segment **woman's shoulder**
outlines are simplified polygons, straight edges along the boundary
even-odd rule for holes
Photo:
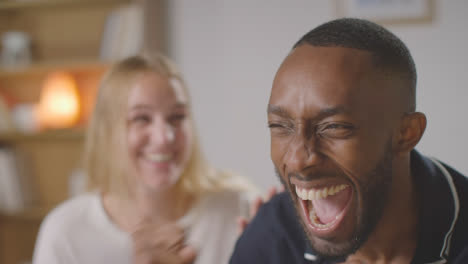
[[[79,235],[84,226],[87,225],[86,217],[85,215],[94,207],[93,203],[99,201],[97,194],[83,194],[65,201],[52,210],[44,219],[41,224],[36,242],[34,255],[35,263],[43,263],[45,258],[46,260],[54,259],[61,254],[65,254],[72,241],[76,241],[77,235]],[[59,263],[57,262],[48,262],[51,263]]]
[[[253,197],[255,197],[255,193],[248,191],[234,190],[230,189],[226,189],[215,192],[206,194],[201,197],[199,204],[201,205],[198,207],[206,213],[213,212],[217,214],[221,213],[226,214],[244,215],[244,214],[248,213],[248,209]]]
[[[259,194],[259,189],[246,177],[235,172],[228,170],[217,170],[218,176],[219,178],[223,178],[223,183],[221,186],[210,193],[211,196],[215,196],[223,201],[230,200],[236,200],[242,202],[246,202],[253,201]]]
[[[76,223],[83,223],[83,216],[89,213],[90,210],[92,210],[94,203],[97,203],[99,199],[98,195],[93,193],[87,193],[69,199],[60,204],[50,212],[48,214],[45,218],[41,226],[41,229],[51,229],[63,231],[68,228],[75,226]]]
[[[122,250],[118,251],[126,256],[127,244],[127,237],[109,224],[98,194],[89,193],[74,197],[64,202],[51,211],[42,222],[35,245],[33,263],[102,263],[102,261],[87,261],[101,259],[103,253],[111,249],[114,245],[122,246]]]
[[[202,199],[210,202],[213,204],[219,204],[221,205],[227,203],[242,203],[247,202],[250,198],[250,197],[254,195],[253,192],[251,192],[247,190],[223,189],[225,190],[221,190],[214,192],[208,193],[202,196]]]

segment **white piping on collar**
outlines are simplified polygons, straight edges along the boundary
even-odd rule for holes
[[[304,258],[309,261],[313,261],[317,260],[317,256],[309,253],[304,253]]]
[[[448,261],[444,258],[445,259],[434,262],[426,263],[427,264],[446,264],[447,262]]]
[[[450,188],[453,197],[454,203],[454,214],[452,222],[450,228],[445,236],[444,243],[442,249],[440,253],[441,260],[431,263],[433,264],[446,263],[447,261],[445,257],[449,255],[451,239],[455,225],[457,221],[459,213],[459,199],[457,191],[451,175],[443,165],[439,161],[434,158],[430,158],[435,165],[439,168],[446,178]]]

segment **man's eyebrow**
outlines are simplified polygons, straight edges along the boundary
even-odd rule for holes
[[[288,112],[286,110],[279,106],[272,105],[268,105],[267,110],[267,114],[272,114],[287,118],[291,117],[290,116]]]
[[[323,119],[330,116],[346,113],[348,113],[348,112],[345,107],[341,106],[332,106],[334,107],[330,107],[322,109],[321,111],[313,118],[318,120]],[[267,112],[268,114],[272,114],[287,118],[290,118],[290,114],[283,108],[279,106],[272,105],[268,105]]]
[[[317,119],[322,119],[331,116],[339,114],[348,113],[348,112],[345,107],[341,106],[333,106],[335,107],[331,107],[320,110],[319,114],[317,115]]]

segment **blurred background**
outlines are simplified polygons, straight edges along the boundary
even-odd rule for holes
[[[263,188],[277,182],[269,156],[269,134],[267,129],[266,108],[273,78],[278,67],[293,45],[303,34],[320,24],[341,15],[337,8],[344,5],[344,1],[257,1],[253,2],[248,0],[227,1],[170,1],[170,53],[180,66],[191,89],[199,128],[206,154],[218,166],[232,168],[250,177]],[[413,55],[418,73],[417,108],[428,116],[428,125],[424,136],[417,148],[425,154],[437,157],[468,175],[468,161],[464,152],[468,147],[468,126],[464,117],[468,112],[466,105],[468,90],[465,84],[468,80],[468,36],[466,29],[468,25],[468,2],[461,0],[447,1],[433,1],[429,17],[415,17],[411,19],[388,19],[382,23],[406,43]],[[404,3],[417,2],[430,4],[430,1],[357,1],[353,2]]]
[[[232,170],[248,177],[262,189],[279,184],[269,157],[269,133],[267,128],[266,107],[273,78],[278,67],[294,43],[305,33],[321,23],[343,16],[357,16],[371,19],[387,27],[406,43],[414,57],[418,72],[417,108],[428,116],[428,125],[425,135],[417,148],[423,153],[438,158],[467,175],[468,171],[464,150],[468,148],[468,126],[465,121],[468,77],[468,37],[466,29],[468,25],[468,2],[461,0],[444,1],[430,0],[329,0],[303,1],[261,0],[255,1],[241,0],[0,0],[0,259],[0,263],[26,263],[30,261],[38,226],[48,211],[59,203],[80,191],[83,185],[83,174],[80,168],[80,158],[84,132],[100,77],[113,61],[135,53],[142,48],[161,51],[169,55],[179,65],[189,87],[193,100],[195,119],[205,154],[216,167]]]

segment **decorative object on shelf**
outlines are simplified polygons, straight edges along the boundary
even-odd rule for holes
[[[69,74],[65,72],[54,72],[47,77],[43,85],[41,92],[39,104],[37,110],[39,125],[41,129],[55,129],[68,128],[74,126],[79,119],[80,111],[80,105],[79,96],[76,83],[73,77]]]
[[[371,20],[383,24],[398,24],[431,22],[434,16],[434,0],[352,0],[335,0],[337,4],[337,12],[339,17],[357,17]]]
[[[24,32],[16,31],[9,31],[2,34],[2,40],[1,65],[4,67],[9,67],[22,66],[27,65],[31,63],[30,38],[28,34]]]
[[[144,15],[141,5],[133,3],[123,6],[113,11],[108,17],[105,24],[104,31],[101,43],[100,54],[100,58],[105,61],[114,61],[137,54],[143,48],[144,36],[144,21],[143,19]]]
[[[20,156],[11,149],[3,147],[0,150],[0,211],[5,212],[17,212],[22,210],[29,206],[33,203],[34,199],[32,194],[32,190],[29,185],[30,183],[26,177],[28,177],[23,169],[27,167],[22,161]]]
[[[20,132],[25,133],[32,133],[38,131],[38,120],[36,112],[36,105],[29,103],[19,103],[12,108],[11,115],[14,126],[14,129]]]

